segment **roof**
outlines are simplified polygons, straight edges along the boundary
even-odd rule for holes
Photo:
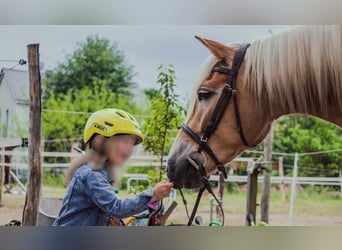
[[[29,104],[29,76],[28,71],[19,70],[4,68],[1,71],[0,84],[7,84],[7,85],[10,90],[11,94],[16,101],[20,103],[27,104]]]
[[[20,138],[0,138],[0,148],[9,148],[22,146],[22,139]]]

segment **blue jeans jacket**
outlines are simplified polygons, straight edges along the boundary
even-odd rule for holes
[[[112,188],[113,181],[107,171],[103,169],[94,170],[86,163],[77,170],[68,186],[58,218],[54,222],[53,226],[96,226],[94,225],[105,226],[110,216],[113,216],[121,219],[131,216],[146,210],[154,191],[150,189],[131,199],[119,199]]]

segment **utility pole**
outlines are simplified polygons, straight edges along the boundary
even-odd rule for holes
[[[28,156],[29,173],[28,178],[27,190],[25,204],[23,214],[23,226],[32,226],[36,225],[38,213],[41,189],[41,181],[42,177],[41,164],[41,113],[42,110],[41,105],[41,82],[39,62],[39,44],[31,44],[27,45],[28,59],[30,103],[29,116],[29,133]]]

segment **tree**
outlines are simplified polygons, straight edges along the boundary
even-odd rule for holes
[[[86,87],[91,88],[94,81],[106,80],[107,88],[111,89],[114,93],[121,94],[130,94],[128,88],[134,85],[132,78],[134,74],[131,66],[126,65],[124,53],[118,50],[116,43],[112,43],[106,39],[100,38],[97,36],[89,36],[85,42],[78,43],[75,51],[70,55],[66,57],[66,61],[58,65],[58,66],[44,82],[45,88],[45,94],[44,99],[46,100],[52,92],[56,96],[67,94],[70,90],[73,95],[78,90]]]
[[[150,101],[151,101],[157,96],[158,92],[158,90],[154,88],[147,88],[149,89],[144,89],[144,92],[146,96],[147,96]]]
[[[142,128],[145,135],[144,145],[144,149],[159,157],[160,161],[160,170],[163,166],[164,155],[168,153],[171,145],[171,139],[170,137],[175,135],[176,129],[185,116],[186,112],[182,106],[178,104],[178,96],[175,92],[175,72],[172,65],[165,66],[161,64],[158,68],[158,75],[157,82],[160,86],[156,93],[154,90],[154,97],[151,101],[150,113],[151,117],[147,118]]]
[[[302,153],[333,150],[336,149],[342,149],[342,132],[341,128],[328,122],[312,116],[296,114],[282,117],[274,123],[273,144],[273,151],[294,154],[295,152]],[[298,176],[316,176],[327,177],[331,176],[338,177],[341,166],[342,156],[342,152],[331,152],[316,155],[300,155],[298,162],[299,167],[298,172]],[[284,156],[285,174],[292,175],[294,158],[294,156]],[[261,156],[259,154],[248,152],[243,154],[244,157]],[[263,151],[264,144],[260,143],[255,149],[257,151]],[[275,162],[278,161],[279,156],[274,154],[271,159]]]
[[[117,108],[126,110],[134,114],[140,113],[140,111],[136,105],[130,101],[131,97],[124,94],[117,94],[107,88],[108,84],[106,80],[102,80],[98,81],[93,81],[91,86],[88,88],[83,88],[79,90],[70,90],[64,95],[56,96],[53,91],[51,91],[48,99],[45,103],[45,108],[48,110],[60,110],[57,112],[43,112],[42,118],[43,120],[43,135],[47,141],[56,139],[75,138],[82,138],[84,126],[89,115],[88,113],[96,111],[105,108]],[[70,141],[56,141],[53,143],[47,143],[46,146],[47,150],[52,151],[68,151],[70,148]],[[75,110],[75,114],[71,112]]]
[[[300,153],[320,151],[323,151],[342,148],[342,130],[337,126],[312,116],[297,115],[295,116],[288,116],[278,120],[277,124],[274,131],[274,141],[273,150],[277,152],[285,152],[292,153],[296,152]],[[342,159],[341,152],[333,152],[316,155],[308,155],[300,156],[298,161],[299,169],[299,175],[306,176],[338,176]],[[293,159],[287,159],[287,164],[293,164]]]

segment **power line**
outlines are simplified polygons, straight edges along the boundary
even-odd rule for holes
[[[91,112],[75,111],[61,110],[54,110],[46,109],[42,109],[43,112],[59,113],[71,114],[84,115],[89,115],[93,113]]]
[[[44,140],[44,143],[48,143],[61,142],[76,141],[83,139],[81,138],[68,138],[66,139],[50,139]]]
[[[2,59],[0,59],[1,62],[18,62],[18,60]]]
[[[43,112],[60,113],[70,114],[83,115],[89,115],[93,113],[93,112],[78,111],[62,110],[56,110],[46,109],[42,109]],[[151,115],[133,115],[136,117],[145,118],[149,118],[154,116]]]
[[[306,152],[302,153],[298,153],[299,156],[314,155],[329,153],[336,152],[342,152],[342,149],[331,149],[333,150],[318,151]],[[288,153],[272,152],[273,155],[293,156],[296,154],[294,153]],[[251,150],[247,150],[244,152],[250,153],[254,153],[263,154],[263,151]]]
[[[314,152],[300,153],[299,154],[300,156],[311,155],[315,155],[328,153],[337,152],[342,152],[342,149],[331,149],[333,150],[318,151]]]
[[[27,63],[27,61],[23,59],[16,60],[4,59],[0,59],[0,62],[10,62],[14,63],[12,62],[18,63],[9,68],[12,69],[20,65],[21,66],[26,65]]]
[[[272,152],[273,155],[289,156],[293,156],[296,154],[292,153],[284,153],[276,152]],[[244,152],[249,153],[253,153],[262,154],[263,156],[264,152],[263,151],[251,150],[247,150]]]

